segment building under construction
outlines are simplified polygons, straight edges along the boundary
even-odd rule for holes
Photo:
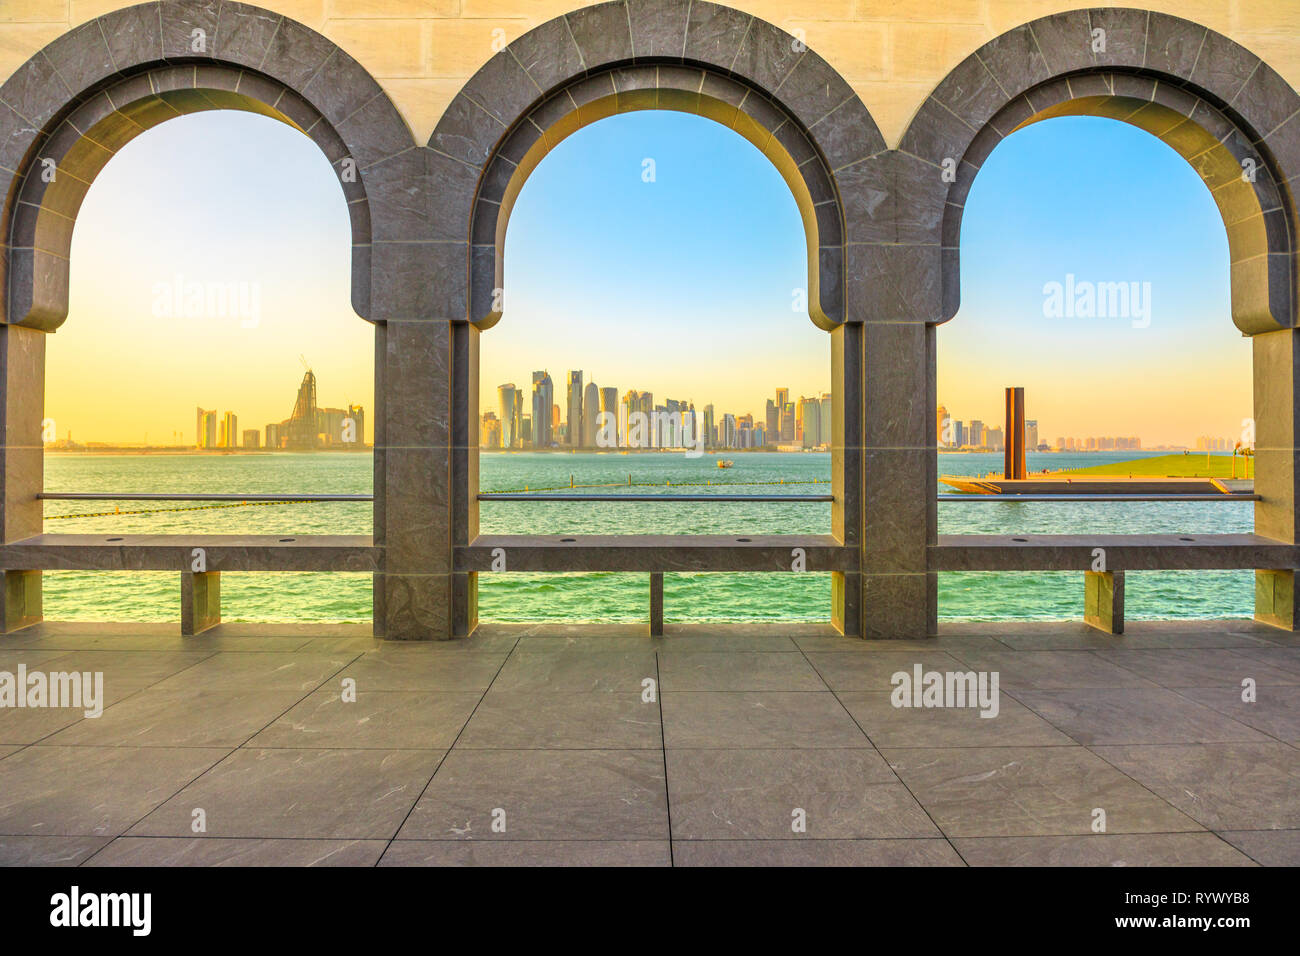
[[[349,405],[346,409],[317,407],[317,379],[311,370],[307,370],[299,387],[290,418],[279,423],[268,424],[266,428],[266,448],[296,451],[309,451],[327,449],[343,450],[364,448],[364,409],[358,405]]]

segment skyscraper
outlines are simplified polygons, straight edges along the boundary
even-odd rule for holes
[[[948,411],[944,405],[939,405],[937,409],[936,418],[936,440],[939,447],[947,447],[950,443],[950,436],[945,436],[945,424],[949,419],[949,415]]]
[[[775,440],[779,438],[780,432],[780,408],[773,400],[768,399],[766,403],[766,413],[765,417],[766,433],[770,440]]]
[[[502,447],[506,449],[518,447],[520,423],[519,394],[516,387],[512,382],[498,386],[499,406],[499,414],[501,422]]]
[[[618,444],[622,447],[630,447],[634,438],[636,442],[635,447],[653,447],[655,443],[652,436],[648,432],[643,431],[648,423],[642,423],[636,435],[632,435],[631,431],[634,421],[633,416],[638,411],[640,394],[637,390],[633,389],[624,394],[618,406]]]
[[[816,448],[822,444],[823,440],[821,436],[821,402],[815,398],[801,398],[799,415],[802,425],[801,446],[806,449]]]
[[[1025,447],[1026,451],[1037,451],[1039,442],[1038,431],[1038,424],[1037,420],[1025,420]]]
[[[584,429],[583,422],[583,372],[579,370],[568,372],[566,400],[567,399],[566,443],[569,447],[576,448],[583,444]]]
[[[589,382],[585,388],[583,398],[583,408],[581,442],[581,446],[587,448],[596,448],[596,441],[600,400],[600,390],[594,382]]]
[[[282,425],[282,434],[290,450],[311,450],[316,448],[318,435],[320,431],[317,419],[317,383],[313,371],[307,370],[300,384],[291,415]]]
[[[532,376],[533,387],[532,398],[532,425],[533,431],[532,442],[534,448],[550,448],[553,442],[552,425],[553,384],[548,371],[533,371]]]
[[[597,439],[593,444],[605,447],[618,447],[618,432],[615,430],[613,442],[609,441],[610,428],[609,419],[605,416],[612,415],[616,428],[619,414],[619,401],[616,387],[601,387],[600,392],[600,409],[598,418]]]
[[[201,448],[212,448],[217,446],[217,429],[216,410],[205,410],[200,407],[196,409],[196,447]]]
[[[789,392],[789,388],[776,388],[775,393],[776,398],[775,405],[777,413],[776,426],[774,434],[777,441],[781,440],[789,426],[793,437],[793,425],[786,426],[786,414]]]
[[[235,449],[238,445],[237,416],[232,412],[227,411],[224,415],[221,422],[217,446],[228,449]]]
[[[495,449],[501,447],[501,423],[497,416],[494,412],[489,411],[482,416],[481,435],[481,448]]]
[[[703,438],[706,447],[712,447],[715,442],[715,424],[714,417],[715,413],[714,406],[710,403],[705,406],[703,414]],[[772,404],[769,400],[769,411]]]

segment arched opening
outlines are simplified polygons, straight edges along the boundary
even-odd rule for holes
[[[1218,204],[1194,166],[1140,127],[1097,116],[1068,116],[1026,126],[999,144],[983,163],[967,196],[961,221],[962,305],[956,317],[938,330],[936,440],[939,447],[940,493],[988,490],[1046,494],[1087,490],[1104,500],[979,502],[979,494],[939,503],[940,535],[1230,535],[1253,531],[1253,500],[1229,500],[1215,485],[1245,495],[1255,477],[1251,342],[1232,321],[1229,237]],[[939,621],[1079,618],[1086,567],[1028,575],[999,571],[961,572],[939,577]],[[1248,570],[1156,570],[1126,574],[1125,613],[1129,618],[1249,617],[1253,601],[1253,573]],[[1005,387],[1023,387],[1027,484],[1005,481]],[[1125,500],[1140,496],[1182,493],[1187,500]]]
[[[1106,631],[1123,631],[1124,575],[1127,571],[1255,569],[1255,619],[1294,629],[1294,569],[1288,549],[1296,542],[1296,407],[1293,344],[1295,322],[1294,207],[1285,172],[1297,163],[1291,119],[1300,100],[1286,82],[1251,52],[1195,23],[1155,13],[1109,9],[1065,13],[1034,21],[998,37],[952,71],[918,113],[900,145],[944,170],[941,214],[943,294],[937,324],[955,315],[960,299],[959,244],[964,208],[975,178],[1000,140],[1033,123],[1071,115],[1116,119],[1155,135],[1191,165],[1212,197],[1227,238],[1233,323],[1252,340],[1253,426],[1242,430],[1253,441],[1254,534],[1077,534],[1068,539],[1042,535],[937,535],[937,520],[930,524],[932,571],[1085,571],[1088,622]]]
[[[317,534],[216,535],[191,528],[175,534],[42,534],[45,506],[54,499],[43,483],[44,445],[69,440],[44,410],[47,341],[68,316],[71,251],[75,224],[91,185],[108,163],[142,134],[169,120],[195,113],[229,109],[276,119],[313,150],[312,158],[345,196],[333,229],[345,271],[340,308],[353,316],[371,316],[371,208],[364,182],[368,174],[381,181],[374,195],[387,195],[380,169],[385,158],[409,147],[409,133],[386,99],[360,67],[295,23],[232,8],[219,61],[208,24],[190,29],[191,17],[204,15],[195,5],[178,3],[152,18],[146,6],[114,12],[54,42],[12,76],[0,92],[5,105],[5,167],[18,171],[6,177],[5,319],[0,360],[4,365],[5,630],[23,627],[43,619],[42,574],[74,568],[142,573],[179,572],[182,633],[194,633],[221,621],[220,578],[224,572],[378,570],[369,533],[323,537]],[[253,279],[231,285],[222,277],[176,282],[173,276],[149,276],[149,311],[174,315],[215,309],[255,325]],[[334,72],[302,76],[279,61],[268,65],[269,76],[243,65],[265,60],[267,37],[239,32],[248,19],[275,27],[281,45],[299,45],[304,64],[336,59]],[[181,428],[160,423],[155,434],[202,432],[215,445],[225,423],[224,445],[244,442],[233,415],[205,426],[194,405]],[[114,212],[120,223],[159,205],[146,185]],[[178,52],[172,66],[157,66],[157,49],[169,50],[172,30],[191,38],[190,63]],[[301,416],[304,442],[319,436],[316,410],[308,400]],[[348,444],[365,448],[367,429],[349,412]],[[184,234],[184,223],[162,222],[153,231],[160,236]],[[214,234],[220,232],[220,214],[190,226]],[[384,408],[381,393],[371,403],[371,422],[382,422]],[[375,480],[376,529],[383,506],[381,482]],[[105,499],[105,491],[78,491],[82,499]],[[163,497],[194,496],[190,489],[172,488]],[[352,126],[340,135],[334,124],[349,115]],[[52,68],[59,71],[59,82],[41,82]],[[356,515],[363,523],[371,508],[365,503]],[[130,40],[109,43],[119,30]],[[115,518],[128,509],[109,506]],[[154,406],[167,396],[148,396]]]
[[[370,494],[373,488],[373,330],[349,305],[350,224],[337,177],[316,145],[289,126],[249,112],[216,111],[176,118],[125,144],[100,172],[80,205],[71,244],[68,320],[46,336],[45,493],[162,494]],[[369,502],[45,500],[45,532],[110,538],[146,534],[243,535],[371,534]],[[225,620],[369,619],[371,601],[369,575],[227,574],[223,579]],[[55,620],[119,619],[174,620],[178,611],[173,575],[162,571],[50,571],[45,576],[45,614]],[[149,195],[168,197],[165,203],[141,203]]]
[[[537,165],[521,164],[515,178],[529,177],[509,198],[509,229],[501,215],[502,308],[479,339],[479,487],[488,494],[547,492],[654,496],[661,501],[482,501],[477,525],[483,535],[715,535],[748,540],[759,535],[830,534],[830,502],[680,501],[679,496],[759,495],[776,491],[828,495],[831,488],[832,375],[828,334],[809,321],[806,246],[811,241],[786,177],[759,149],[714,119],[680,110],[636,110],[603,117],[557,142]],[[644,575],[614,572],[489,575],[482,581],[478,607],[481,620],[588,620],[629,621],[644,619]],[[828,575],[667,573],[663,584],[666,620],[827,619]]]

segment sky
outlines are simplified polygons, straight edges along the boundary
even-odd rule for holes
[[[222,111],[187,115],[159,125],[131,141],[103,169],[86,196],[72,235],[69,318],[47,342],[46,416],[54,419],[58,437],[79,440],[163,444],[195,442],[195,407],[236,412],[240,431],[288,418],[304,371],[300,355],[316,371],[319,403],[327,407],[365,406],[367,442],[372,436],[374,328],[355,314],[350,303],[350,228],[343,191],[320,149],[300,131],[260,115]],[[193,286],[205,291],[200,304],[186,296]],[[182,296],[173,295],[179,275]]]
[[[373,330],[350,307],[350,235],[343,193],[324,157],[303,134],[260,115],[214,111],[178,118],[142,134],[107,165],[88,193],[73,234],[70,318],[49,341],[46,410],[62,439],[193,443],[195,405],[237,413],[240,428],[262,428],[289,415],[305,357],[316,373],[321,405],[373,404]],[[962,231],[962,308],[938,333],[938,399],[957,420],[999,421],[1004,386],[1025,386],[1027,416],[1040,422],[1040,437],[1138,434],[1145,443],[1193,443],[1197,434],[1236,435],[1251,406],[1250,348],[1230,319],[1226,236],[1207,190],[1185,162],[1151,135],[1109,120],[1062,117],[1017,131],[994,151],[971,189]],[[830,387],[829,340],[791,301],[806,284],[806,243],[794,200],[777,171],[749,142],[708,119],[665,111],[612,116],[575,133],[544,158],[519,195],[506,235],[504,317],[482,340],[482,411],[494,410],[499,383],[529,384],[534,369],[549,369],[559,400],[569,368],[602,386],[715,405],[717,413],[760,414],[776,386],[793,396],[819,394]],[[1045,317],[1044,286],[1078,281],[1150,283],[1150,313],[1127,318]],[[194,308],[181,291],[227,291],[246,308]]]
[[[1014,133],[995,149],[972,185],[962,225],[962,305],[957,315],[937,331],[938,399],[956,420],[1002,422],[1004,386],[1026,387],[1026,418],[1038,420],[1040,442],[1069,436],[1139,435],[1145,444],[1191,444],[1202,433],[1236,439],[1252,409],[1251,347],[1231,320],[1228,247],[1222,220],[1207,189],[1188,163],[1152,135],[1117,121],[1080,117],[1047,120]],[[1070,273],[1079,282],[1150,283],[1150,314],[1125,318],[1045,317],[1043,288],[1051,282],[1064,286]]]

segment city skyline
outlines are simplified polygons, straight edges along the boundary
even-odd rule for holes
[[[143,446],[131,444],[119,445],[88,438],[77,441],[70,432],[45,441],[45,447],[57,450],[71,450],[93,446],[194,448],[200,450],[281,450],[298,451],[368,447],[364,440],[366,415],[363,406],[349,403],[346,408],[320,406],[317,402],[317,382],[313,370],[307,369],[298,388],[290,416],[277,422],[270,422],[259,428],[239,428],[239,416],[232,410],[205,409],[199,404],[195,408],[194,443],[185,443],[182,432],[174,432],[170,443],[153,443]]]
[[[1108,451],[1177,450],[1230,451],[1237,447],[1253,447],[1253,440],[1246,429],[1237,438],[1202,434],[1185,443],[1144,444],[1139,435],[1057,435],[1049,440],[1048,432],[1041,428],[1039,420],[1025,417],[1025,446],[1028,451]],[[988,420],[977,418],[958,418],[942,400],[936,407],[936,445],[941,450],[986,450],[990,452],[1003,451],[1005,443],[1003,412]]]
[[[697,407],[692,399],[664,399],[663,404],[655,404],[653,392],[598,385],[594,380],[586,381],[584,370],[567,370],[562,405],[556,399],[549,369],[532,371],[530,395],[511,381],[498,386],[495,407],[479,413],[480,447],[484,449],[521,450],[628,448],[632,449],[701,447],[738,450],[767,447],[785,450],[830,447],[834,412],[829,391],[789,401],[790,389],[778,386],[766,402],[761,419],[751,413],[718,412],[713,402]]]

